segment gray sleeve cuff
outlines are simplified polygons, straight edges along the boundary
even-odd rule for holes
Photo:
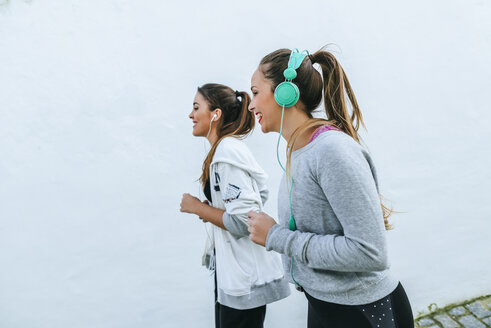
[[[248,236],[249,234],[248,228],[247,224],[234,215],[230,215],[229,213],[225,212],[224,212],[222,217],[223,223],[223,224],[228,231],[232,234],[238,238]]]
[[[268,233],[266,240],[266,250],[272,250],[289,257],[293,257],[297,260],[302,262],[308,264],[306,251],[309,247],[310,241],[314,234],[306,232],[294,231],[289,230],[287,227],[277,224],[272,227]]]
[[[283,244],[285,244],[280,241],[284,238],[284,233],[289,231],[285,228],[278,224],[276,224],[270,229],[266,238],[266,250],[271,251],[271,250],[275,251],[279,253],[283,253],[284,252],[283,248],[284,248]]]

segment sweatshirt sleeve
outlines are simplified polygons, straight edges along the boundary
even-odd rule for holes
[[[220,175],[220,180],[219,184],[222,200],[225,206],[225,212],[222,217],[224,225],[230,233],[238,237],[243,237],[249,235],[247,223],[247,213],[250,211],[258,211],[261,207],[261,197],[258,191],[254,190],[252,178],[246,171],[231,164],[225,163],[217,163],[217,171]]]
[[[379,196],[374,176],[369,161],[369,156],[358,145],[344,144],[328,144],[315,154],[314,176],[321,188],[341,225],[343,230],[341,234],[322,235],[313,233],[297,231],[291,231],[285,227],[277,225],[272,228],[267,237],[266,249],[277,251],[304,263],[310,268],[350,272],[381,271],[386,269],[388,265],[385,231]],[[308,218],[312,220],[322,220],[322,218]]]

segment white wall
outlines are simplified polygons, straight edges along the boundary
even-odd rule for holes
[[[198,179],[206,143],[191,136],[191,122],[187,117],[197,85],[219,81],[240,90],[248,90],[251,75],[262,56],[280,47],[297,47],[314,51],[329,42],[345,68],[357,95],[369,130],[365,138],[377,164],[383,193],[401,213],[393,218],[396,229],[388,233],[393,271],[404,284],[416,313],[435,301],[440,305],[491,292],[490,235],[491,139],[488,95],[491,87],[491,22],[491,4],[486,1],[415,1],[408,3],[355,1],[249,2],[211,1],[180,2],[111,0],[101,1],[38,1],[0,0],[0,328],[23,327],[211,327],[213,322],[212,278],[199,264],[205,236],[204,226],[193,217],[178,212],[182,192],[199,193]],[[275,135],[264,136],[257,130],[247,142],[271,177],[272,198],[265,208],[275,216],[276,190],[281,173],[275,161]],[[304,326],[307,305],[302,295],[294,291],[293,296],[268,308],[267,327]]]

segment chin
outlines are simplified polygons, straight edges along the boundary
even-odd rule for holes
[[[194,135],[192,136],[199,137],[203,136],[202,132],[201,134],[200,131],[193,129],[192,134]]]
[[[266,134],[272,132],[270,129],[268,129],[266,125],[261,125],[261,131]]]

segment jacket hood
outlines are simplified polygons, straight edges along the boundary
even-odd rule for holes
[[[244,142],[235,137],[227,137],[222,140],[218,146],[214,155],[211,165],[221,162],[230,164],[240,168],[248,173],[256,182],[259,188],[263,202],[264,203],[266,201],[268,192],[266,183],[268,176],[259,165],[251,152]]]

